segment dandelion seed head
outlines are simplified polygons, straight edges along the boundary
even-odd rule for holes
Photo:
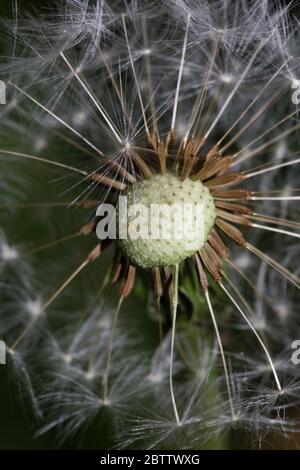
[[[243,269],[247,269],[250,267],[251,263],[251,257],[246,253],[242,254],[241,254],[235,258],[235,261],[239,268]]]
[[[285,304],[281,303],[283,304],[277,304],[276,309],[281,320],[285,320],[288,317],[289,313],[289,306]]]
[[[164,377],[162,373],[159,371],[152,373],[148,376],[150,382],[153,382],[151,383],[156,384],[161,383]]]
[[[1,259],[4,261],[9,262],[18,259],[19,255],[19,253],[17,249],[5,243],[1,245]]]
[[[284,141],[279,142],[277,146],[276,145],[276,150],[275,154],[276,158],[280,160],[281,159],[287,154],[288,148],[286,141],[282,140]]]
[[[294,77],[292,77],[291,80],[291,84],[292,88],[299,88],[300,84],[300,80]]]
[[[72,354],[66,353],[62,355],[62,358],[66,364],[70,364],[71,363],[73,359]]]
[[[286,186],[283,190],[283,196],[288,198],[289,197],[293,196],[292,195],[292,188],[288,186]]]
[[[111,317],[108,315],[104,315],[100,317],[97,323],[99,328],[105,330],[109,330],[111,327]]]
[[[73,120],[73,122],[74,124],[82,126],[85,125],[86,121],[88,118],[88,114],[87,112],[83,110],[79,110],[79,111],[74,113]]]
[[[222,81],[226,84],[228,84],[232,82],[234,78],[233,77],[232,75],[226,74],[222,74],[220,77],[221,81]]]
[[[47,140],[42,138],[38,138],[35,143],[35,145],[34,147],[36,152],[42,152],[40,151],[44,150],[48,143]]]
[[[264,331],[263,330],[267,329],[267,325],[265,320],[262,318],[258,319],[255,319],[253,322],[253,323],[256,328],[256,329],[260,330]]]
[[[32,316],[34,317],[38,317],[43,311],[43,304],[41,300],[39,299],[35,299],[37,300],[30,300],[26,302],[25,307],[26,311]]]
[[[90,368],[84,375],[87,380],[89,381],[93,380],[96,376],[96,370],[95,372],[94,368]]]

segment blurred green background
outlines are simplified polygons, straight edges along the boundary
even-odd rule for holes
[[[0,393],[1,413],[0,436],[0,449],[51,449],[53,446],[50,437],[45,438],[33,439],[34,430],[30,426],[30,417],[26,418],[22,411],[18,407],[15,401],[12,400],[11,394],[13,392],[7,382],[3,369],[0,373]],[[2,22],[6,18],[11,18],[13,9],[14,1],[12,0],[1,0],[0,5],[0,17]],[[37,1],[18,0],[18,6],[25,9],[28,5],[41,4]],[[0,48],[1,54],[4,53],[0,43]],[[0,366],[2,368],[6,366]]]
[[[0,405],[1,413],[0,436],[0,449],[4,450],[19,449],[57,449],[57,443],[53,434],[49,433],[46,436],[35,438],[35,422],[31,414],[30,409],[25,410],[19,406],[15,390],[12,383],[9,384],[8,375],[4,369],[7,366],[0,366]],[[105,449],[112,445],[112,442],[107,441],[108,429],[105,422],[105,429],[98,428],[97,425],[90,429],[83,440],[80,444],[81,448]],[[7,18],[12,18],[15,4],[15,0],[1,0],[0,5],[0,17],[2,23]],[[29,8],[36,6],[45,6],[50,5],[54,1],[24,0],[17,0],[17,4],[19,13]],[[62,447],[69,449],[76,448],[78,443],[68,442]],[[5,52],[2,44],[0,42],[0,62],[2,56]]]

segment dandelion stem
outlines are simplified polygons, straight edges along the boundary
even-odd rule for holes
[[[178,264],[174,266],[173,294],[172,303],[172,322],[171,345],[170,362],[169,375],[170,393],[175,416],[177,424],[181,426],[181,421],[180,421],[176,403],[173,385],[173,373],[174,351],[175,336],[176,328],[176,321],[178,305],[178,290],[179,268]]]
[[[216,56],[220,43],[221,33],[217,33],[215,41],[213,48],[209,65],[201,93],[194,106],[194,108],[188,127],[187,131],[184,138],[184,148],[190,133],[196,121],[196,127],[201,117],[207,93],[207,87],[212,71],[215,62]],[[195,133],[195,129],[192,135],[193,137]]]
[[[121,92],[121,88],[118,84],[113,74],[112,68],[111,67],[100,47],[98,49],[100,57],[101,57],[107,70],[114,89],[122,108],[122,111],[128,122],[130,127],[132,128],[132,125],[131,118],[128,111],[126,107],[125,101]]]
[[[159,132],[157,122],[157,116],[155,102],[155,95],[153,86],[152,71],[151,63],[150,58],[150,53],[145,53],[146,70],[147,74],[147,79],[149,94],[149,98],[151,111],[152,125],[155,134],[156,134],[158,141],[160,141]],[[142,27],[144,46],[146,52],[149,46],[148,45],[148,41],[146,24],[146,20],[144,16],[142,18]]]
[[[290,201],[300,200],[300,196],[280,196],[276,197],[250,197],[249,200],[260,200],[264,201],[268,200],[275,201]]]
[[[108,391],[109,381],[109,374],[111,365],[112,353],[113,343],[116,330],[116,327],[119,316],[124,299],[124,295],[122,295],[119,300],[114,316],[111,329],[108,347],[107,357],[105,369],[103,375],[103,403],[107,403],[108,399],[108,395],[109,389]]]
[[[252,245],[248,242],[246,242],[244,246],[258,257],[268,264],[274,269],[277,271],[299,289],[300,289],[300,278],[296,275],[292,273],[287,269],[271,257],[265,253],[264,253],[254,246]]]
[[[276,142],[281,140],[300,128],[300,124],[299,123],[282,132],[277,135],[272,139],[268,141],[260,146],[254,149],[248,153],[246,152],[244,156],[243,155],[234,162],[231,166],[234,166],[260,153],[268,147]],[[244,147],[240,150],[234,155],[235,158],[243,153],[252,146],[252,145],[274,129],[289,118],[290,118],[297,113],[294,112],[266,131],[258,137]],[[297,112],[298,114],[298,109]]]
[[[104,156],[103,152],[98,148],[95,145],[82,135],[75,129],[58,116],[48,108],[42,104],[37,100],[26,92],[10,81],[9,84],[14,88],[20,93],[38,106],[51,116],[57,121],[69,130],[84,142],[102,157]]]
[[[269,298],[259,289],[256,286],[251,280],[244,272],[243,270],[239,268],[237,264],[228,258],[227,257],[227,262],[244,280],[247,284],[252,290],[258,298],[259,298],[264,302],[276,313],[276,309]],[[232,286],[233,288],[233,283]]]
[[[0,153],[22,158],[32,160],[39,162],[44,163],[61,168],[75,172],[84,176],[88,179],[92,179],[93,181],[101,183],[108,186],[122,191],[126,187],[125,183],[119,182],[115,179],[110,178],[110,177],[99,174],[95,172],[89,173],[87,171],[81,170],[72,166],[68,165],[55,161],[50,160],[40,157],[28,154],[21,153],[8,150],[4,149],[0,149]]]
[[[54,301],[63,291],[88,264],[96,259],[101,253],[100,245],[97,245],[91,252],[83,262],[63,283],[54,293],[43,306],[40,313],[44,313],[47,309]],[[39,319],[40,315],[33,317],[21,334],[18,337],[10,349],[11,351],[15,351],[17,347],[29,332],[36,322]]]
[[[125,17],[124,13],[122,16],[123,27],[124,29],[125,38],[127,46],[129,57],[130,62],[134,79],[137,88],[137,92],[142,112],[145,128],[146,133],[149,134],[149,129],[148,127],[146,115],[141,93],[139,84],[136,72],[134,65],[132,54],[129,42],[126,24]]]
[[[251,67],[256,57],[263,47],[265,45],[266,41],[262,41],[259,45],[255,50],[246,67],[240,77],[235,86],[227,98],[225,102],[220,111],[207,131],[205,135],[206,139],[210,134],[216,125],[227,108],[232,99],[236,93],[247,74]]]
[[[300,234],[298,233],[288,231],[281,229],[276,228],[258,224],[254,223],[250,223],[250,225],[251,227],[265,230],[286,235],[297,238],[300,238]]]
[[[58,162],[46,159],[36,156],[8,150],[4,149],[0,149],[0,153],[14,156],[16,157],[20,157],[26,159],[34,160],[39,162],[48,164],[65,169],[73,171],[82,175],[87,175],[88,173],[84,171],[74,167]]]
[[[190,15],[188,15],[187,19],[185,35],[183,44],[182,53],[179,71],[178,76],[177,85],[175,95],[171,125],[171,132],[174,130],[176,121],[178,102],[181,83],[186,52],[188,35],[190,22]]]
[[[227,389],[230,407],[231,411],[232,419],[235,420],[236,416],[234,408],[232,395],[230,382],[228,370],[225,355],[219,330],[217,323],[211,303],[209,293],[207,289],[204,293],[205,294],[205,298],[207,303],[215,331],[219,347],[223,365],[224,370]]]
[[[34,248],[22,254],[22,257],[29,256],[37,253],[57,245],[66,241],[68,241],[83,235],[82,231],[78,231],[80,232],[73,233],[71,234],[49,242]]]
[[[116,129],[110,118],[105,110],[99,101],[95,98],[94,94],[90,91],[88,87],[80,77],[76,70],[73,67],[65,56],[63,52],[61,52],[60,55],[74,75],[77,80],[90,98],[111,130],[113,134],[117,140],[119,144],[122,144],[122,139],[119,133]]]
[[[12,203],[0,204],[0,208],[5,208],[9,205],[11,207],[19,209],[20,208],[24,209],[39,208],[60,207],[69,209],[69,207],[71,203],[69,202],[54,202],[50,201],[52,202],[31,203]],[[80,203],[76,206],[80,207]],[[98,205],[98,202],[97,204],[94,205]]]
[[[241,137],[259,118],[261,116],[282,96],[283,92],[280,90],[278,93],[273,96],[259,108],[257,112],[252,115],[252,116],[242,128],[233,136],[229,142],[220,149],[220,153],[222,154],[237,141],[237,139]]]
[[[272,370],[276,383],[278,390],[281,391],[282,389],[277,373],[275,369],[274,364],[266,347],[264,343],[251,322],[242,310],[238,304],[225,287],[223,283],[219,281],[219,284],[231,301],[235,306],[238,310],[258,340],[265,353]]]
[[[55,292],[44,305],[41,310],[41,312],[45,312],[46,310],[50,305],[58,296],[72,281],[85,267],[89,262],[90,261],[86,259],[68,278]],[[37,316],[32,318],[32,319],[10,348],[11,351],[15,351],[18,346],[29,332],[32,328],[40,316]]]
[[[300,222],[293,220],[287,219],[268,216],[264,215],[265,214],[260,214],[256,212],[254,212],[250,215],[251,214],[245,214],[244,217],[247,218],[254,220],[259,221],[267,222],[271,224],[284,226],[294,228],[300,228]]]
[[[269,164],[263,165],[263,168],[258,170],[249,172],[244,174],[244,178],[247,179],[252,178],[250,177],[256,176],[285,167],[293,165],[300,163],[300,159],[296,159],[296,160],[289,161],[281,163],[275,164]]]
[[[220,210],[215,211],[219,217],[227,221],[230,221],[239,224],[254,228],[282,234],[297,238],[300,238],[300,233],[293,232],[274,227],[258,224],[250,221],[250,219],[262,221],[265,219],[252,216],[247,216],[247,214],[242,216],[238,215],[226,211]],[[294,224],[292,227],[299,228],[299,224]],[[279,218],[277,224],[280,225],[280,220]],[[273,218],[273,223],[276,223],[274,220],[277,220]],[[286,222],[281,224],[286,226]],[[289,225],[291,227],[291,221]]]
[[[241,113],[237,119],[226,132],[218,142],[219,146],[223,141],[230,133],[243,118],[257,101],[264,92],[273,81],[278,75],[285,66],[287,64],[288,60],[287,60],[279,67],[273,75],[261,89],[254,99],[252,100],[245,110]],[[226,150],[223,146],[222,151]],[[229,146],[227,143],[225,147]],[[253,123],[251,122],[250,126]]]

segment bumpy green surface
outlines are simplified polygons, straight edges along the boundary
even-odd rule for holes
[[[119,240],[121,250],[129,259],[134,264],[146,268],[151,268],[157,266],[172,266],[191,256],[202,247],[208,237],[210,231],[213,227],[216,215],[214,201],[208,189],[199,181],[193,181],[188,178],[183,180],[172,174],[165,175],[155,175],[150,178],[139,183],[127,191],[127,201],[128,209],[134,204],[142,204],[148,208],[153,204],[165,204],[169,205],[180,204],[202,204],[204,208],[204,222],[203,231],[192,240],[182,237],[178,240],[173,237],[167,240],[162,238],[154,239],[150,237],[147,239],[139,238],[134,240],[129,238],[123,240]],[[171,221],[170,230],[176,229],[178,222],[177,218],[172,216]],[[161,228],[165,222],[163,216],[159,219],[154,219],[160,228]],[[128,226],[132,222],[133,217],[128,216]],[[149,218],[149,227],[151,222],[151,215]]]

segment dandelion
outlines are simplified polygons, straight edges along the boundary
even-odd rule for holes
[[[300,281],[295,260],[300,236],[298,216],[299,194],[297,170],[300,161],[297,139],[299,110],[290,98],[299,69],[297,23],[292,6],[265,1],[235,2],[176,0],[141,2],[67,0],[43,11],[41,16],[30,15],[5,24],[10,33],[11,54],[0,71],[7,83],[8,104],[2,113],[1,133],[14,136],[4,139],[0,151],[4,172],[17,163],[22,169],[20,178],[26,178],[26,171],[34,172],[35,201],[15,202],[14,187],[6,186],[4,209],[12,207],[33,221],[41,209],[46,235],[53,232],[54,223],[58,223],[60,236],[44,238],[27,249],[18,249],[0,238],[0,264],[32,259],[32,267],[44,273],[47,292],[51,282],[44,269],[55,269],[62,278],[50,295],[27,296],[23,309],[7,336],[12,357],[20,353],[39,326],[49,330],[43,357],[52,362],[55,379],[41,393],[41,406],[48,421],[41,430],[64,429],[72,436],[86,423],[97,418],[100,408],[115,411],[117,425],[123,412],[135,416],[136,428],[124,417],[123,445],[171,446],[170,439],[185,447],[201,446],[217,432],[221,434],[230,425],[244,427],[254,433],[297,427],[283,415],[279,425],[279,408],[285,413],[284,399],[298,403],[297,371],[276,359],[281,350],[289,341],[294,333],[296,296]],[[105,201],[117,210],[108,224],[111,229],[122,217],[118,196],[126,196],[131,210],[134,204],[152,205],[201,204],[203,209],[202,236],[198,233],[191,246],[188,234],[178,239],[123,238],[98,240],[96,234],[99,221],[98,206]],[[118,329],[131,295],[147,291],[144,312],[155,309],[159,325],[160,344],[154,352],[137,352],[145,341],[142,335],[131,344],[129,322],[122,335]],[[101,316],[96,308],[117,282],[121,285],[116,310]],[[137,417],[139,399],[145,408],[153,399],[158,409],[156,418]],[[158,232],[166,225],[165,213],[153,223]],[[67,307],[68,294],[77,313],[72,317]],[[253,345],[259,360],[251,356],[247,344]],[[178,221],[172,218],[170,227],[179,232]],[[288,245],[292,239],[293,247],[284,253],[281,245]],[[126,230],[136,223],[135,218],[128,218]],[[99,270],[107,266],[100,283]],[[281,299],[274,305],[269,294]],[[16,211],[10,221],[16,228]],[[53,308],[62,313],[53,319]],[[67,211],[73,222],[69,230]],[[67,273],[70,260],[75,267]]]

